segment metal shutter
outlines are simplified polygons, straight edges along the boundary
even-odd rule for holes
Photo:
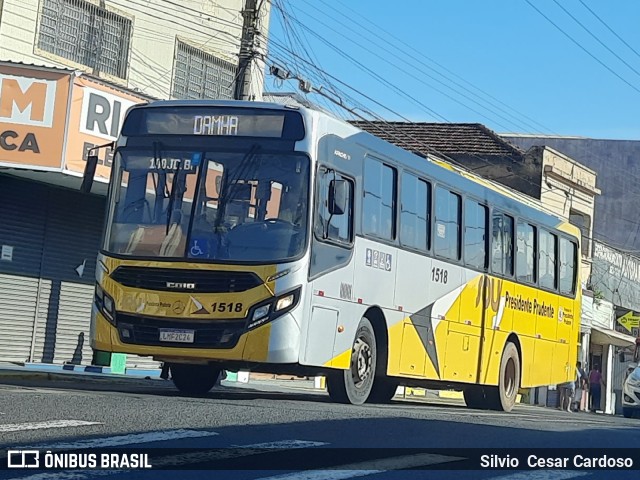
[[[46,315],[47,304],[37,304],[38,290],[46,290],[46,281],[40,280],[40,271],[44,241],[44,232],[47,204],[47,192],[45,187],[40,184],[23,181],[7,175],[0,175],[0,246],[13,247],[11,261],[0,260],[0,339],[0,361],[16,361],[20,362],[29,360],[36,312]]]
[[[84,195],[71,190],[49,187],[48,215],[46,225],[44,255],[42,265],[42,277],[52,280],[46,300],[49,306],[47,319],[43,322],[39,322],[36,343],[38,352],[42,352],[41,361],[48,363],[70,363],[87,365],[91,363],[92,355],[89,339],[90,316],[94,290],[96,258],[100,243],[104,214],[104,198],[91,195]],[[84,265],[82,276],[75,270]]]
[[[140,369],[159,369],[161,364],[161,363],[153,360],[152,357],[144,357],[136,355],[132,355],[128,354],[127,357],[126,368],[129,369],[135,368]]]

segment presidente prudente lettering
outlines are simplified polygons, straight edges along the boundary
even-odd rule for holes
[[[546,316],[544,317],[554,318],[555,314],[555,310],[553,306],[545,303],[546,302],[539,303],[537,299],[532,300],[528,298],[524,298],[520,295],[514,297],[507,291],[505,294],[505,304],[506,308],[540,316]]]

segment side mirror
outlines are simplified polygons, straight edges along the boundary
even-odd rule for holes
[[[348,199],[348,184],[346,180],[331,180],[329,187],[328,206],[329,213],[332,215],[343,215],[346,211],[348,207],[347,203]]]
[[[81,193],[90,193],[92,186],[96,170],[98,163],[98,156],[94,154],[88,156],[83,176],[83,180],[80,189]]]

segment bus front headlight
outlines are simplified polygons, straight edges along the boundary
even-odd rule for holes
[[[252,322],[258,321],[259,320],[265,317],[269,314],[270,308],[270,304],[268,304],[257,308],[254,312],[253,316],[252,317]]]
[[[247,330],[251,330],[271,321],[272,321],[294,308],[298,304],[301,293],[301,287],[298,287],[293,290],[285,293],[264,304],[254,308],[251,319],[247,325]]]

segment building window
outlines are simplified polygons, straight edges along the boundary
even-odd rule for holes
[[[539,236],[539,261],[540,287],[552,290],[556,290],[557,286],[556,274],[557,256],[557,236],[541,229]]]
[[[513,244],[514,232],[514,221],[512,217],[501,213],[494,213],[492,220],[492,271],[497,274],[512,277],[514,272]]]
[[[426,251],[429,247],[430,213],[430,204],[431,188],[430,184],[408,173],[403,173],[402,178],[401,203],[400,234],[400,241],[402,245]]]
[[[487,225],[488,211],[487,207],[471,200],[465,200],[464,217],[464,257],[466,265],[475,268],[484,270],[487,265],[486,245],[487,241],[486,230],[487,232]]]
[[[591,219],[589,215],[574,210],[570,210],[570,223],[577,227],[581,230],[581,242],[582,256],[587,257],[591,257],[590,244],[590,239]]]
[[[435,220],[434,251],[438,256],[454,260],[459,260],[461,247],[460,229],[461,217],[461,197],[442,187],[436,187],[435,202]]]
[[[39,49],[93,69],[95,73],[105,73],[124,80],[127,76],[128,59],[132,29],[132,20],[114,13],[104,8],[84,0],[42,0],[42,4],[39,33],[37,45]]]
[[[364,180],[363,227],[364,233],[388,240],[395,240],[395,209],[396,187],[396,170],[376,160],[369,158],[365,160]]]
[[[523,282],[532,283],[536,283],[536,266],[535,262],[536,242],[536,231],[535,227],[527,223],[519,221],[517,225],[517,280]]]
[[[176,99],[234,99],[234,84],[237,72],[237,65],[220,59],[208,53],[198,49],[178,40],[177,42],[172,90],[172,97]]]

